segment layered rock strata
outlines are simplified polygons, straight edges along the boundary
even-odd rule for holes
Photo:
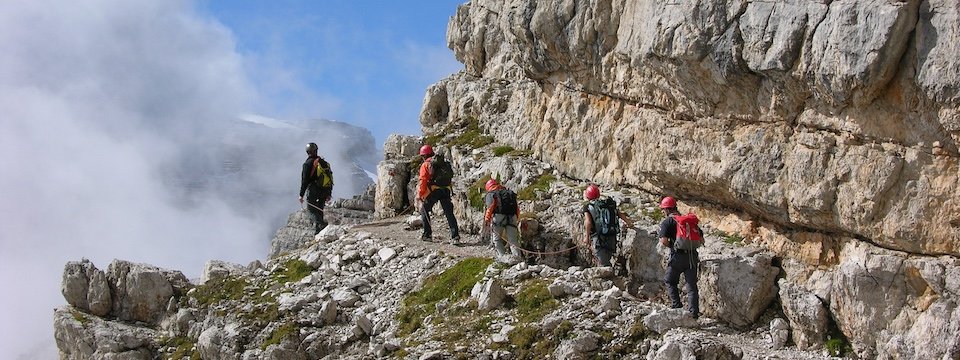
[[[956,356],[960,351],[955,337],[918,337],[920,333],[960,327],[956,305],[960,294],[946,285],[960,254],[960,206],[958,152],[960,137],[960,24],[960,5],[942,0],[875,1],[861,0],[750,2],[728,0],[655,2],[612,0],[577,1],[477,0],[460,6],[448,27],[448,43],[466,70],[428,88],[420,121],[426,134],[441,132],[453,125],[474,121],[498,143],[527,151],[573,179],[634,186],[656,194],[678,196],[720,229],[745,234],[746,242],[764,247],[785,263],[786,289],[780,295],[791,324],[805,324],[794,331],[795,342],[818,347],[833,322],[862,356]]]

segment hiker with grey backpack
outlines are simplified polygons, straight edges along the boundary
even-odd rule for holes
[[[662,245],[670,249],[670,256],[664,279],[668,292],[672,308],[682,308],[678,285],[681,275],[684,276],[688,298],[688,312],[695,318],[699,318],[699,294],[697,280],[699,260],[697,249],[703,245],[702,231],[698,225],[699,221],[695,214],[681,215],[677,208],[676,200],[669,196],[662,199],[659,207],[665,216],[660,225],[658,235],[659,240]]]
[[[628,228],[634,228],[633,221],[617,209],[617,202],[608,196],[601,196],[599,188],[596,184],[591,184],[584,190],[584,198],[589,202],[583,207],[585,230],[585,242],[589,242],[596,262],[601,266],[612,266],[611,260],[618,247],[618,235],[622,230],[618,221],[623,220]]]
[[[497,253],[497,261],[502,263],[515,264],[522,261],[522,253],[519,247],[519,209],[516,193],[500,184],[497,180],[491,179],[485,183],[486,194],[485,199],[486,210],[484,216],[483,228],[481,238],[489,237]],[[507,254],[505,246],[509,246],[512,257]]]

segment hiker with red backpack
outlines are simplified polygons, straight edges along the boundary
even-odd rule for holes
[[[696,215],[692,213],[681,215],[677,209],[677,204],[675,198],[669,196],[662,199],[660,207],[665,216],[660,225],[658,235],[661,245],[670,248],[670,255],[664,279],[671,302],[671,308],[682,308],[678,286],[681,274],[684,276],[688,295],[688,312],[695,318],[699,318],[699,296],[697,282],[699,260],[697,250],[703,243],[702,231],[699,227]]]
[[[302,168],[301,185],[299,193],[299,201],[302,205],[306,194],[307,208],[314,221],[315,230],[315,234],[319,233],[328,224],[324,221],[323,214],[323,209],[326,203],[330,200],[333,186],[333,175],[329,163],[318,155],[318,145],[311,142],[306,147],[306,152],[308,157],[303,164]]]
[[[621,231],[619,221],[623,220],[629,228],[634,228],[633,221],[617,209],[617,202],[609,197],[601,196],[599,188],[596,184],[591,184],[584,190],[584,198],[589,202],[583,207],[585,230],[585,241],[590,243],[596,261],[601,266],[612,266],[611,259],[616,251],[618,244],[618,235]]]
[[[482,237],[490,237],[498,256],[497,261],[514,264],[522,260],[522,251],[518,248],[519,242],[519,210],[516,193],[500,184],[497,180],[491,179],[485,183],[486,194],[485,198],[486,210],[484,214]],[[513,257],[508,259],[504,242],[508,243]]]
[[[453,174],[452,166],[441,154],[434,154],[433,148],[428,144],[421,147],[419,154],[424,160],[419,169],[419,178],[417,198],[417,207],[420,211],[423,228],[422,241],[432,242],[432,230],[430,222],[430,213],[434,205],[439,202],[445,215],[451,234],[451,241],[452,245],[458,245],[460,240],[458,224],[453,211],[453,206],[451,198],[452,191],[451,187]]]

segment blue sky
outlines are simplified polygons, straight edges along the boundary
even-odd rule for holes
[[[463,68],[446,46],[445,34],[448,22],[461,1],[452,0],[430,1],[219,1],[205,0],[197,3],[197,11],[212,18],[226,26],[235,38],[237,50],[244,58],[244,66],[265,102],[256,110],[263,115],[290,120],[320,118],[342,121],[371,129],[380,146],[389,133],[419,134],[420,130],[417,119],[425,90],[429,85]]]
[[[380,147],[389,133],[420,134],[418,115],[426,87],[463,68],[446,47],[445,30],[460,1],[369,2],[365,1],[87,0],[81,1],[33,0],[29,1],[0,1],[0,115],[0,162],[6,175],[0,178],[0,282],[12,290],[0,295],[0,359],[50,359],[58,356],[52,334],[52,309],[65,303],[59,287],[64,263],[86,257],[103,270],[116,258],[183,271],[196,278],[206,260],[217,259],[243,264],[266,256],[273,227],[234,208],[213,192],[194,195],[191,207],[177,206],[176,195],[164,178],[169,165],[198,155],[196,145],[223,142],[223,123],[252,113],[292,122],[321,118],[341,121],[370,129]],[[295,209],[303,144],[277,144],[273,151],[290,154],[289,167],[277,172],[271,186],[289,187],[288,202]],[[338,150],[337,133],[316,141]]]

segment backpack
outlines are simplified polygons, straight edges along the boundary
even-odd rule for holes
[[[322,161],[319,157],[314,160],[314,167],[311,175],[316,175],[317,177],[316,183],[322,188],[333,188],[333,179],[332,170],[326,162],[327,161]]]
[[[605,197],[600,199],[592,201],[588,205],[588,209],[593,220],[594,230],[598,235],[608,236],[618,234],[620,229],[617,205],[613,198]]]
[[[676,239],[674,243],[674,248],[679,250],[692,251],[702,246],[704,242],[701,231],[698,226],[699,221],[696,215],[692,213],[688,213],[687,215],[674,215],[673,217],[676,223]]]
[[[502,188],[491,192],[498,205],[497,209],[495,211],[496,214],[512,215],[516,215],[518,209],[516,193],[508,189]]]
[[[447,187],[451,185],[453,176],[453,170],[450,162],[446,161],[442,155],[437,154],[430,160],[430,164],[432,172],[431,180],[431,184],[442,187]]]

